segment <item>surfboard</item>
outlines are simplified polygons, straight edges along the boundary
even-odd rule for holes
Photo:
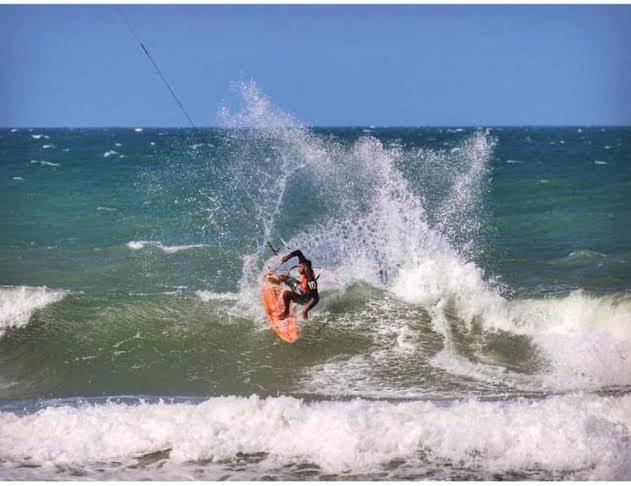
[[[262,300],[264,310],[269,322],[270,326],[279,338],[288,343],[295,343],[300,336],[300,329],[294,316],[294,312],[293,305],[290,306],[289,318],[282,320],[278,318],[284,309],[284,305],[281,299],[282,288],[279,283],[274,282],[275,278],[273,274],[266,274],[263,279]]]

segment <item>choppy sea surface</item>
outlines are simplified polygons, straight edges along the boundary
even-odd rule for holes
[[[0,479],[631,479],[631,127],[511,128],[309,128],[282,111],[251,86],[244,89],[242,108],[222,112],[222,128],[0,129]],[[260,280],[266,269],[279,263],[266,244],[304,251],[318,269],[321,297],[296,345],[283,344],[268,328],[260,304]]]

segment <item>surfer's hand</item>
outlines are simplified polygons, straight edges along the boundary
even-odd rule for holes
[[[308,310],[309,310],[308,308],[304,308],[304,310],[302,312],[302,316],[304,320],[307,320],[308,318]]]
[[[284,264],[288,259],[288,256],[286,255],[285,257],[284,255],[281,259],[281,260]]]

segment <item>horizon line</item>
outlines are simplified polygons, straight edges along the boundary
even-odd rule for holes
[[[288,125],[282,128],[313,129],[353,129],[357,128],[368,129],[417,129],[421,128],[474,129],[497,128],[630,128],[631,124],[626,125],[622,124],[592,124],[588,125],[574,124],[540,124],[516,124],[480,125],[469,125],[465,124],[459,125],[374,125],[307,125],[295,127]],[[166,129],[189,130],[221,129],[225,130],[244,129],[264,129],[266,128],[246,126],[235,127],[213,126],[214,125],[192,127],[188,126],[162,125],[86,125],[70,126],[54,125],[48,126],[24,126],[14,125],[12,126],[0,126],[0,130],[23,130],[46,129],[133,129],[139,128],[146,129]]]

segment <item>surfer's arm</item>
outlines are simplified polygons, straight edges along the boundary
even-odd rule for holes
[[[305,263],[307,260],[301,251],[302,250],[296,250],[282,258],[282,261],[285,262],[291,259],[291,258],[298,257],[299,263]]]

